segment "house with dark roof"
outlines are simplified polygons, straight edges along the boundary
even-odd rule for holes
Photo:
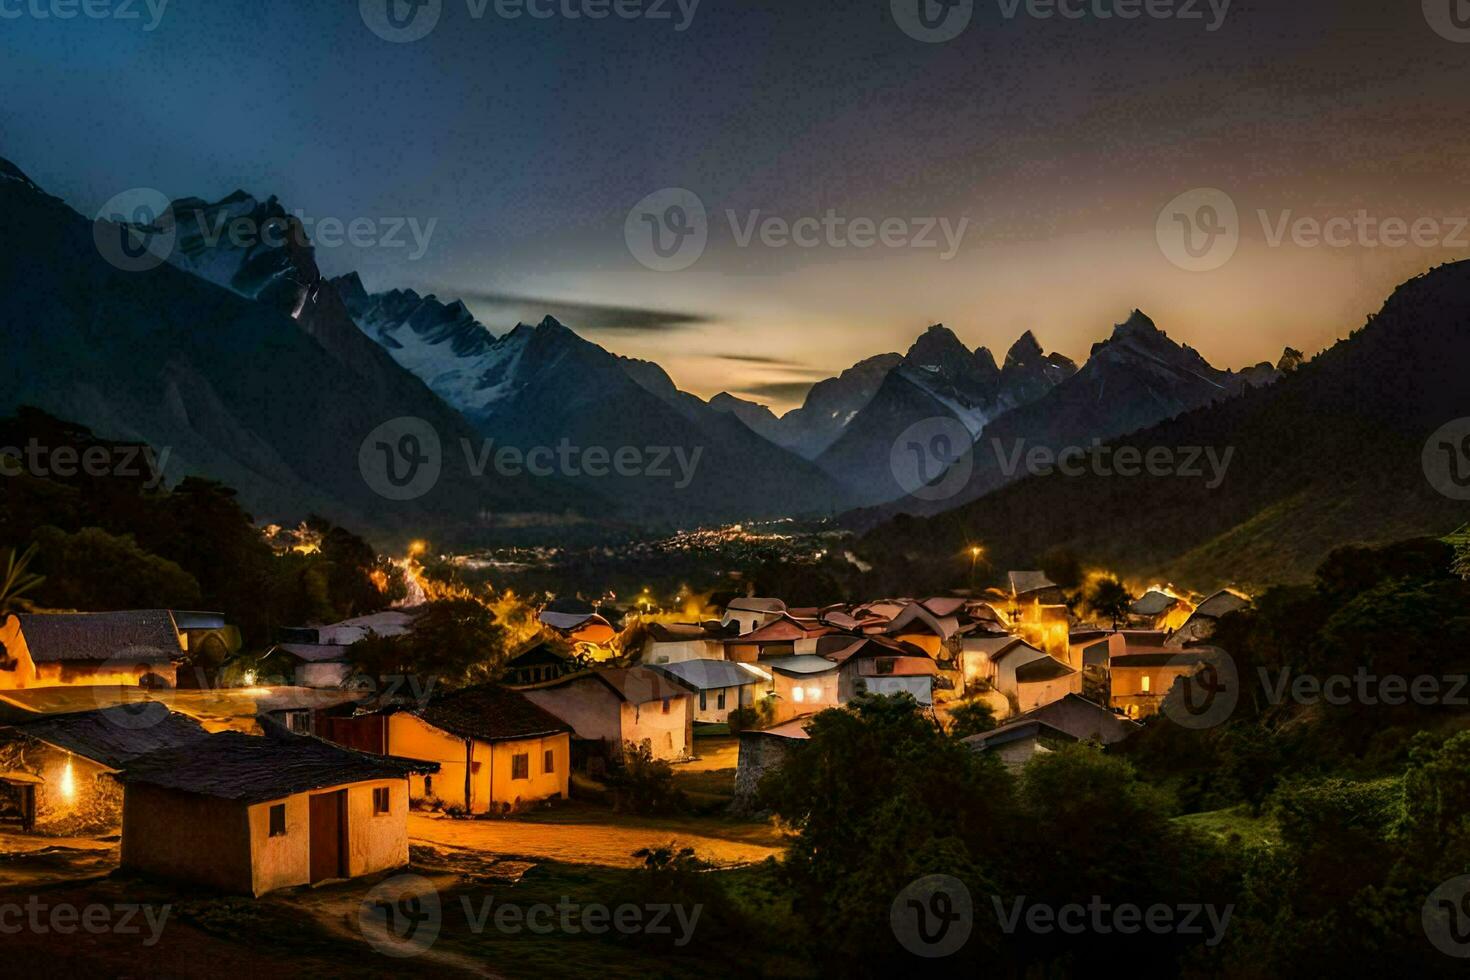
[[[1150,589],[1131,603],[1128,609],[1129,622],[1134,626],[1151,629],[1174,629],[1182,625],[1194,610],[1193,605],[1186,599],[1159,589]]]
[[[761,780],[766,773],[781,766],[793,751],[810,738],[805,728],[811,717],[805,714],[762,730],[748,730],[740,732],[738,738],[738,756],[732,807],[735,812],[748,814],[757,809],[757,792]]]
[[[730,630],[716,621],[702,624],[652,622],[647,624],[645,638],[640,655],[641,662],[648,665],[668,664],[694,660],[725,659],[723,640],[732,634]]]
[[[1209,647],[1173,648],[1161,647],[1150,650],[1129,649],[1124,655],[1112,657],[1109,668],[1110,706],[1126,713],[1129,718],[1142,718],[1155,714],[1178,678],[1192,676],[1219,651]]]
[[[840,665],[824,657],[811,654],[803,654],[763,659],[757,666],[770,672],[772,678],[771,691],[775,699],[773,722],[780,722],[840,705]]]
[[[121,867],[138,872],[186,881],[232,893],[257,896],[282,888],[360,876],[405,866],[409,862],[407,819],[410,774],[437,772],[438,764],[356,752],[313,737],[287,734],[256,736],[231,731],[214,734],[178,747],[157,750],[130,760],[115,777],[124,785]]]
[[[552,642],[542,641],[525,650],[508,661],[503,679],[505,683],[513,685],[533,684],[556,679],[581,668],[568,652]]]
[[[987,732],[966,737],[962,741],[975,751],[994,753],[1007,768],[1018,772],[1035,756],[1049,753],[1066,744],[1078,741],[1075,736],[1040,719],[1027,718],[1013,721]]]
[[[909,693],[922,705],[933,704],[933,680],[937,673],[937,665],[924,648],[884,637],[856,637],[845,635],[835,635],[822,638],[818,645],[818,655],[839,665],[838,699],[843,703],[862,692],[890,695],[900,693]]]
[[[409,790],[411,799],[437,800],[460,807],[472,814],[502,811],[547,798],[566,798],[569,794],[571,726],[518,692],[499,685],[483,684],[434,697],[424,706],[394,706],[352,716],[326,718],[326,733],[332,741],[358,750],[437,763],[437,772],[410,775]]]
[[[690,691],[673,679],[649,667],[635,666],[623,668],[594,668],[567,675],[556,680],[517,688],[529,699],[570,725],[578,741],[582,741],[587,755],[606,757],[621,752],[626,744],[645,745],[656,759],[685,759],[691,754],[693,716]]]
[[[199,722],[152,700],[83,711],[48,715],[0,728],[0,749],[6,760],[4,773],[0,773],[0,811],[19,817],[23,829],[57,833],[116,828],[121,818],[121,794],[115,782],[107,777],[133,759],[159,749],[181,746],[207,736]],[[31,779],[5,778],[21,774]]]
[[[0,690],[63,685],[112,685],[172,687],[176,684],[176,666],[186,655],[186,640],[167,609],[81,613],[25,613],[8,616],[0,629]]]
[[[1071,693],[1080,693],[1082,686],[1082,673],[1049,654],[1020,663],[1014,670],[1016,699],[1019,711],[1024,713],[1062,698]]]
[[[713,724],[728,723],[730,711],[752,705],[772,689],[772,674],[763,665],[733,662],[721,659],[697,659],[650,667],[691,691],[693,716],[696,723]]]
[[[1137,731],[1142,726],[1107,707],[1075,693],[1069,693],[1061,698],[1016,716],[1012,722],[1032,720],[1041,721],[1080,740],[1091,740],[1108,746],[1122,740]]]

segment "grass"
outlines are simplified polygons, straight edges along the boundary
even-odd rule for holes
[[[1253,847],[1274,846],[1280,843],[1280,833],[1274,818],[1264,812],[1260,817],[1252,816],[1248,806],[1243,805],[1175,817],[1175,822],[1187,828],[1211,834],[1224,839],[1238,838],[1243,845]]]

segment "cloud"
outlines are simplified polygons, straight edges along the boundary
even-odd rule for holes
[[[769,398],[781,401],[802,402],[815,381],[790,381],[757,384],[744,386],[740,391],[733,393],[739,396],[748,396],[753,399]]]
[[[784,358],[756,355],[721,353],[711,355],[721,360],[739,363],[784,368],[796,370],[808,370],[808,365]]]
[[[435,292],[442,298],[459,298],[472,308],[478,318],[492,326],[508,328],[518,322],[537,323],[548,314],[580,333],[603,331],[638,332],[674,332],[712,323],[714,318],[704,314],[628,306],[520,296],[506,293],[445,288]]]

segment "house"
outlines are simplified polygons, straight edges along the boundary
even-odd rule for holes
[[[963,741],[974,751],[993,752],[1010,771],[1019,771],[1035,756],[1048,753],[1065,744],[1078,741],[1074,736],[1041,720],[1032,719],[1014,721],[990,731],[967,737]]]
[[[717,622],[702,624],[673,624],[652,622],[647,624],[646,637],[641,652],[641,662],[649,665],[668,664],[694,660],[723,660],[725,656],[724,640],[727,635],[726,629]]]
[[[176,664],[185,657],[186,642],[168,609],[90,613],[17,614],[7,617],[0,629],[0,690],[65,685],[112,685],[172,687],[176,684]]]
[[[207,735],[198,721],[171,711],[159,702],[149,702],[39,717],[0,729],[0,767],[10,774],[28,774],[34,781],[15,780],[0,789],[21,816],[22,829],[58,833],[116,828],[121,818],[121,792],[109,775],[134,758],[164,748],[182,746]]]
[[[932,658],[949,660],[952,647],[961,631],[961,625],[955,613],[963,605],[963,600],[930,599],[923,602],[911,602],[889,622],[883,633],[894,640],[920,647]],[[935,608],[950,610],[942,613],[933,612]]]
[[[1012,606],[1021,607],[1030,604],[1051,605],[1064,604],[1065,598],[1062,589],[1050,580],[1043,572],[1034,570],[1008,571],[1008,576]]]
[[[803,715],[838,706],[842,702],[839,696],[839,665],[824,657],[812,655],[793,655],[762,661],[759,666],[769,671],[772,677],[772,692],[776,698],[774,721],[781,722]]]
[[[512,685],[534,684],[555,679],[582,668],[569,654],[556,645],[548,642],[541,642],[524,651],[507,662],[504,677],[505,683]]]
[[[1068,637],[1067,663],[1074,668],[1096,667],[1106,669],[1112,657],[1124,653],[1127,646],[1126,635],[1120,631],[1098,629],[1072,630]]]
[[[742,662],[754,662],[765,658],[814,653],[820,638],[836,632],[834,627],[823,625],[819,620],[800,620],[782,612],[757,629],[724,639],[724,659]]]
[[[720,659],[699,659],[652,667],[691,692],[695,723],[727,724],[730,711],[753,705],[756,700],[772,690],[772,674],[757,664],[731,662]]]
[[[739,748],[732,807],[735,812],[747,814],[756,809],[759,783],[766,773],[781,766],[793,750],[810,737],[805,729],[810,715],[803,715],[763,730],[743,730],[738,737]]]
[[[184,646],[187,652],[187,665],[179,667],[177,682],[180,687],[208,687],[214,682],[217,670],[238,653],[243,645],[243,639],[238,628],[228,623],[223,613],[185,610],[171,610],[177,628],[184,639]]]
[[[1047,655],[1018,664],[1014,669],[1016,698],[1019,712],[1023,714],[1033,709],[1058,700],[1068,694],[1080,694],[1082,687],[1082,673],[1054,657]]]
[[[538,621],[572,643],[583,643],[593,647],[603,647],[617,635],[617,631],[607,619],[596,611],[590,603],[574,598],[562,598],[550,601],[537,615]]]
[[[403,607],[389,609],[366,615],[352,618],[336,623],[305,629],[314,631],[315,637],[303,641],[331,645],[348,646],[370,635],[385,636],[401,636],[412,632],[416,620],[421,611],[422,607]]]
[[[1179,677],[1193,675],[1210,657],[1213,648],[1170,649],[1162,648],[1155,651],[1131,652],[1113,658],[1110,664],[1110,706],[1122,711],[1130,718],[1142,718],[1157,713],[1162,701]]]
[[[344,718],[330,718],[327,726],[330,740],[360,751],[437,763],[438,772],[409,775],[410,799],[430,798],[464,807],[471,814],[505,810],[529,802],[569,796],[571,726],[514,690],[487,683],[435,697],[423,708],[392,707]]]
[[[231,893],[259,896],[276,889],[364,875],[408,864],[407,816],[410,774],[436,772],[437,764],[355,752],[309,736],[279,735],[256,736],[223,731],[178,747],[162,749],[130,760],[116,777],[124,785],[121,862],[124,869],[195,883]]]
[[[1197,606],[1185,622],[1176,631],[1171,638],[1171,645],[1183,647],[1188,644],[1208,640],[1214,633],[1218,620],[1228,614],[1247,608],[1252,603],[1248,597],[1229,589],[1222,589],[1208,597]]]
[[[961,650],[960,655],[963,681],[967,688],[983,682],[995,686],[997,679],[997,658],[1014,646],[1026,644],[1022,638],[1006,633],[976,632],[966,633],[961,639]]]
[[[603,756],[620,751],[625,744],[644,745],[658,759],[685,759],[691,754],[693,718],[688,690],[662,674],[645,666],[622,668],[599,668],[570,674],[556,680],[518,688],[529,699],[570,725],[577,739],[598,745],[593,751]]]
[[[1187,600],[1154,587],[1130,604],[1128,611],[1130,624],[1148,629],[1175,629],[1183,625],[1195,608]]]
[[[279,664],[294,686],[317,688],[338,688],[346,684],[353,674],[354,668],[349,658],[349,646],[334,644],[300,643],[277,643],[261,659],[263,663]]]
[[[819,655],[839,665],[838,699],[844,703],[862,692],[890,695],[904,692],[909,693],[922,705],[933,704],[933,684],[937,669],[935,662],[923,648],[880,637],[855,637],[838,635],[823,638],[818,647]]]
[[[1017,670],[1023,665],[1049,656],[1046,652],[1018,638],[1012,637],[1016,641],[998,645],[998,649],[988,655],[992,671],[991,685],[997,690],[1006,695],[1016,695],[1018,691]]]
[[[1068,693],[1061,698],[1016,716],[1012,722],[1032,720],[1041,721],[1079,740],[1092,740],[1104,745],[1111,745],[1126,738],[1141,727],[1138,723],[1120,715],[1106,707],[1075,693]]]
[[[731,600],[727,606],[721,620],[725,626],[733,628],[737,634],[750,633],[782,615],[786,609],[785,603],[780,599],[755,597],[742,597]]]

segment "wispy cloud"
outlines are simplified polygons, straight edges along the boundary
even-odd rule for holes
[[[615,331],[624,332],[673,332],[692,328],[713,322],[713,318],[705,314],[612,304],[604,304],[523,296],[507,293],[470,290],[446,287],[434,290],[441,299],[459,298],[469,305],[477,317],[491,326],[507,328],[519,322],[538,322],[547,314],[579,332]]]
[[[795,402],[802,402],[815,381],[791,381],[789,382],[776,382],[748,385],[733,393],[739,396],[756,400],[768,398],[780,401]]]

